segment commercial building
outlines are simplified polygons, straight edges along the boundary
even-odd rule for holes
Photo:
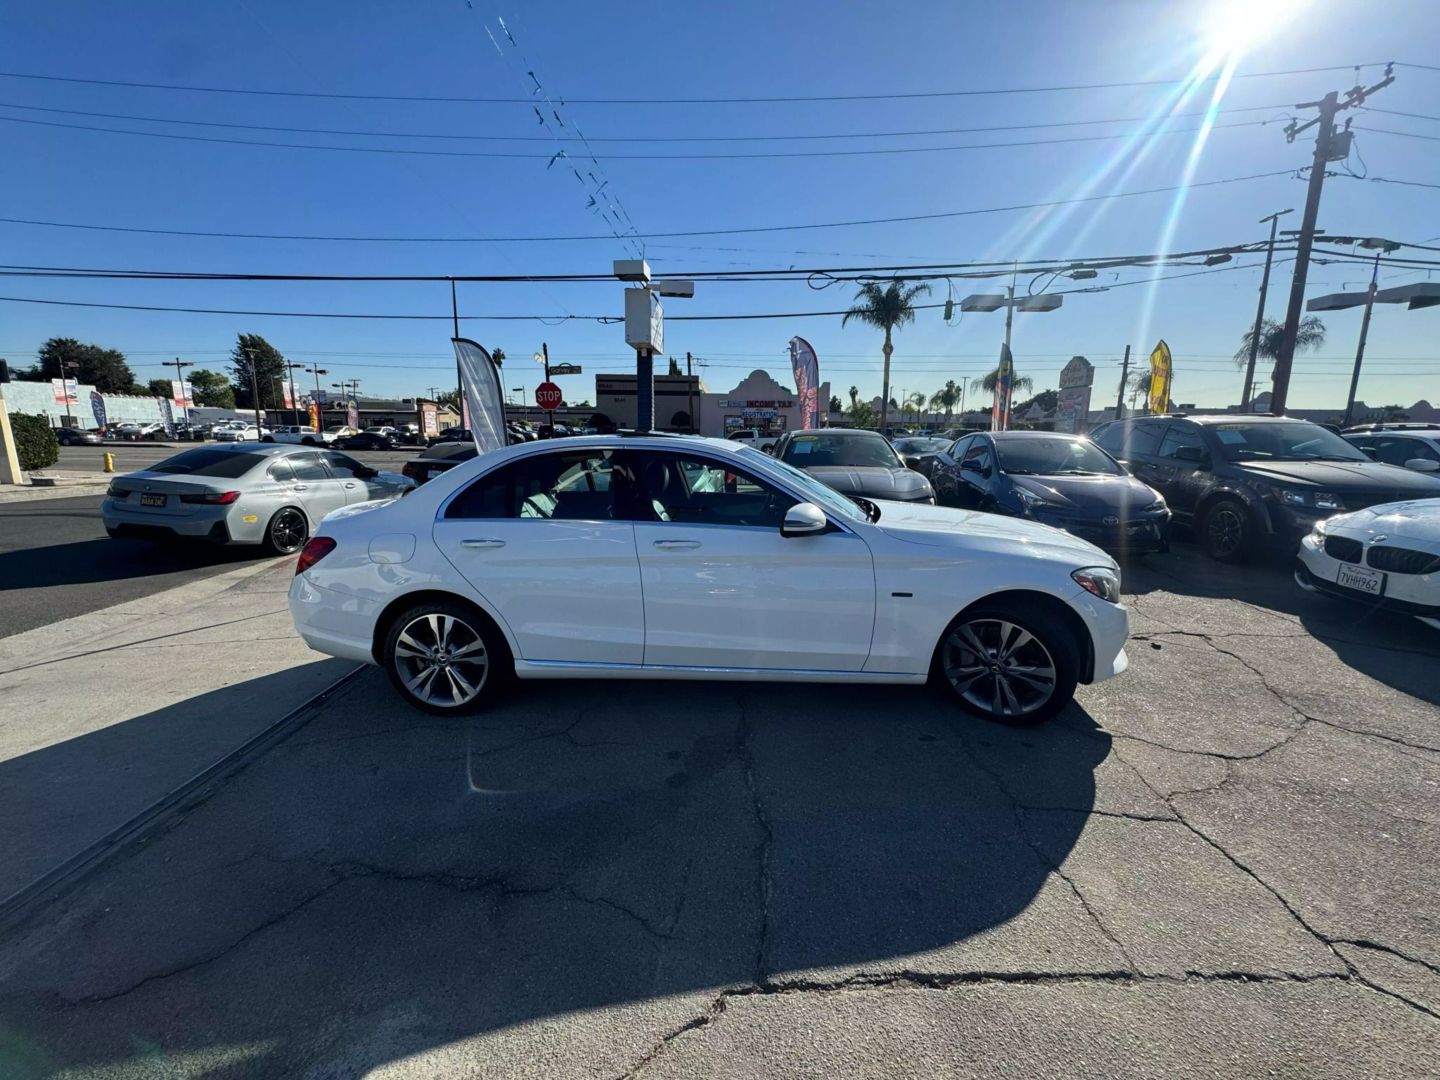
[[[722,436],[744,429],[757,429],[768,434],[778,434],[804,426],[801,409],[794,390],[780,383],[763,370],[754,370],[732,389],[722,392],[710,392],[696,375],[656,375],[654,379],[654,418],[658,430],[694,432],[709,436]],[[637,417],[634,374],[596,374],[596,412],[610,419],[618,428],[633,427]],[[819,388],[819,406],[822,419],[827,416],[831,388],[827,382]]]

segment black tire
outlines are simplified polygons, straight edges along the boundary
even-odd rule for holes
[[[303,547],[309,536],[309,522],[304,511],[296,507],[284,507],[273,515],[266,527],[264,545],[269,552],[279,555],[295,554]]]
[[[314,439],[307,437],[301,439],[301,444],[305,446],[310,446],[312,447],[316,445]]]
[[[1198,526],[1199,539],[1208,556],[1217,561],[1228,563],[1243,563],[1250,555],[1251,542],[1255,531],[1253,520],[1247,507],[1237,499],[1221,498],[1208,505],[1202,514]]]
[[[1040,603],[1023,601],[977,606],[962,613],[948,626],[935,651],[932,677],[945,688],[953,701],[968,712],[992,721],[1012,726],[1028,726],[1044,722],[1071,702],[1079,676],[1080,650],[1066,621]]]
[[[505,640],[488,618],[471,606],[455,599],[422,603],[399,614],[391,622],[384,639],[382,662],[391,681],[401,696],[414,707],[437,716],[462,716],[484,709],[498,700],[513,676],[513,660]]]
[[[260,441],[264,443],[275,443],[273,436],[267,435],[262,437]]]

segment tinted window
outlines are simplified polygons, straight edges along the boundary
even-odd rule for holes
[[[1367,461],[1366,455],[1339,436],[1315,424],[1297,420],[1220,423],[1209,428],[1225,458],[1231,461],[1264,460],[1322,460]]]
[[[938,438],[905,438],[897,440],[894,444],[895,449],[902,453],[917,454],[932,454],[946,450],[949,444],[946,440]]]
[[[1152,423],[1131,424],[1125,436],[1121,451],[1117,456],[1124,458],[1134,456],[1153,456],[1157,453],[1164,425]]]
[[[903,464],[888,441],[876,433],[861,434],[830,436],[799,434],[792,436],[782,452],[781,460],[801,468],[829,466],[901,468]]]
[[[1090,433],[1090,437],[1093,442],[1114,456],[1118,456],[1123,443],[1124,425],[1117,423],[1108,423]]]
[[[1165,431],[1158,450],[1158,457],[1170,460],[1178,460],[1186,456],[1179,452],[1181,447],[1191,447],[1204,451],[1204,442],[1199,430],[1188,424],[1171,424]],[[1196,459],[1193,450],[1187,460],[1193,463]]]
[[[1026,473],[1046,475],[1069,474],[1091,474],[1122,475],[1122,470],[1111,458],[1087,439],[1062,437],[1033,437],[1029,436],[1009,438],[997,436],[995,445],[1001,468],[1008,473]]]
[[[344,479],[360,479],[371,474],[371,470],[357,461],[343,454],[335,452],[327,452],[324,456],[325,460],[336,475]]]
[[[536,455],[505,465],[476,480],[450,503],[444,515],[448,518],[600,520],[622,515],[611,512],[616,498],[626,507],[634,498],[634,486],[628,466],[615,460],[615,452],[607,449]]]
[[[1376,460],[1384,463],[1402,466],[1409,460],[1419,458],[1430,460],[1440,460],[1440,455],[1430,448],[1424,440],[1385,436],[1380,436],[1368,440]]]
[[[288,459],[292,467],[297,480],[305,482],[327,480],[332,478],[322,462],[318,454],[312,453],[291,455]]]
[[[642,518],[680,523],[779,528],[785,513],[797,501],[732,463],[707,458],[650,450],[637,456],[637,472],[643,491],[638,509]]]
[[[972,444],[974,436],[970,436],[957,440],[950,449],[949,453],[957,462],[964,459],[964,454],[968,451]]]
[[[261,454],[228,451],[216,448],[196,448],[167,459],[154,467],[151,471],[170,474],[190,474],[226,478],[237,478],[244,475],[266,459]]]
[[[280,458],[271,463],[269,470],[269,474],[274,481],[285,483],[294,482],[296,477],[288,459]]]

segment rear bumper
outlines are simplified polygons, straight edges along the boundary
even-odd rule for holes
[[[325,654],[368,664],[377,663],[372,651],[376,619],[382,609],[381,604],[317,586],[301,573],[293,578],[288,594],[288,605],[296,631],[311,649]]]
[[[230,507],[216,507],[185,515],[167,515],[128,508],[107,496],[101,507],[102,519],[106,529],[113,535],[125,535],[147,537],[181,537],[206,540],[218,544],[230,543],[232,538],[226,519]]]

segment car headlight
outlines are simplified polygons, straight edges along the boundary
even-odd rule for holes
[[[1318,543],[1323,543],[1327,532],[1328,519],[1319,519],[1313,524],[1310,536]]]
[[[1089,567],[1076,570],[1071,575],[1072,579],[1088,592],[1111,603],[1118,603],[1121,598],[1121,581],[1119,573],[1107,567]]]
[[[1031,511],[1043,507],[1052,507],[1056,505],[1038,494],[1025,488],[1016,486],[1013,490],[1026,511]]]
[[[1275,488],[1275,493],[1281,502],[1288,505],[1314,508],[1322,510],[1342,511],[1345,509],[1343,501],[1339,495],[1327,492],[1317,492],[1301,489]]]
[[[1314,505],[1320,509],[1343,511],[1345,507],[1342,498],[1334,493],[1318,492],[1313,495]]]
[[[1306,492],[1297,490],[1287,489],[1282,488],[1277,490],[1277,494],[1281,502],[1286,504],[1304,506],[1309,505],[1309,500]]]
[[[1167,505],[1162,497],[1142,509],[1143,513],[1157,513],[1167,510]]]

